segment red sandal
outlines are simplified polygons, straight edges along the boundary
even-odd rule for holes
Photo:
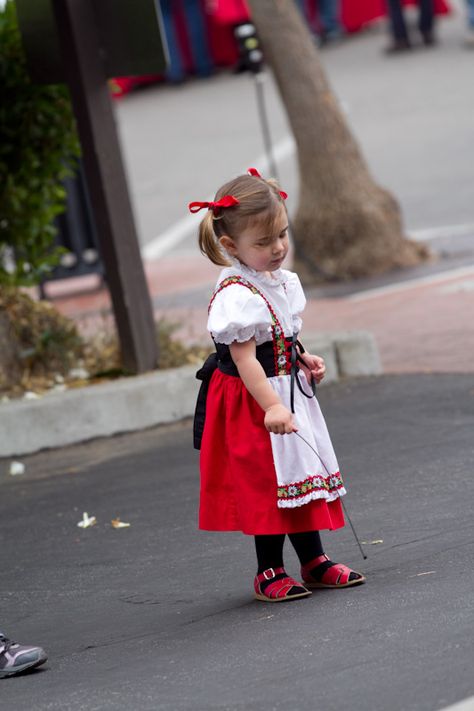
[[[345,565],[334,563],[324,554],[310,561],[301,568],[301,572],[304,583],[309,588],[343,588],[362,584],[367,580],[363,575],[351,569]],[[351,574],[358,577],[351,577]]]
[[[254,580],[255,596],[257,600],[267,602],[277,602],[288,601],[305,597],[310,596],[311,592],[299,582],[287,575],[286,570],[282,567],[270,568],[257,575]],[[261,585],[272,580],[267,585],[263,585],[263,590]]]

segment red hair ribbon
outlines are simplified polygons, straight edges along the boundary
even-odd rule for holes
[[[197,201],[189,203],[188,207],[191,213],[196,213],[202,209],[207,208],[215,211],[216,209],[223,208],[231,207],[239,204],[240,202],[238,199],[231,195],[226,195],[217,201]]]
[[[262,179],[263,179],[260,173],[259,172],[256,168],[249,168],[247,171],[248,175]],[[282,191],[278,191],[283,200],[286,200],[288,196],[286,192]]]

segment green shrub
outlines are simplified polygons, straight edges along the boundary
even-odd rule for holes
[[[32,84],[28,74],[13,0],[7,0],[5,7],[0,10],[0,284],[25,285],[38,283],[58,261],[61,251],[53,247],[55,233],[54,218],[64,210],[66,194],[61,181],[73,173],[80,150],[69,94],[65,86]]]

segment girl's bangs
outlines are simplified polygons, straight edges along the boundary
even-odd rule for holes
[[[272,200],[267,210],[258,212],[258,213],[248,216],[246,227],[250,224],[255,227],[261,230],[265,236],[270,236],[274,234],[275,225],[280,213],[280,207],[285,204],[276,200]]]

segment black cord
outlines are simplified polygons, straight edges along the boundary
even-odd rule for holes
[[[295,333],[293,336],[291,352],[291,386],[290,390],[291,412],[295,415],[294,404],[294,385],[295,380],[301,393],[309,398],[316,396],[316,387],[313,376],[311,379],[312,394],[308,395],[303,389],[297,375],[298,371],[297,366],[298,354],[295,346],[299,345],[303,354],[304,350],[297,340]],[[344,504],[342,497],[339,496],[345,515],[348,521],[364,561],[367,557],[364,551],[359,538],[356,532],[351,519]],[[292,432],[304,442],[305,442],[319,459],[329,477],[331,474],[319,454],[309,442],[298,432]]]
[[[359,538],[356,532],[346,507],[343,501],[342,497],[339,496],[345,515],[349,523],[358,546],[362,556],[364,560],[367,559],[367,555],[365,553],[363,549]],[[324,462],[316,450],[312,446],[301,434],[297,432],[292,432],[297,436],[309,446],[316,455],[320,461],[329,476],[331,475]]]

